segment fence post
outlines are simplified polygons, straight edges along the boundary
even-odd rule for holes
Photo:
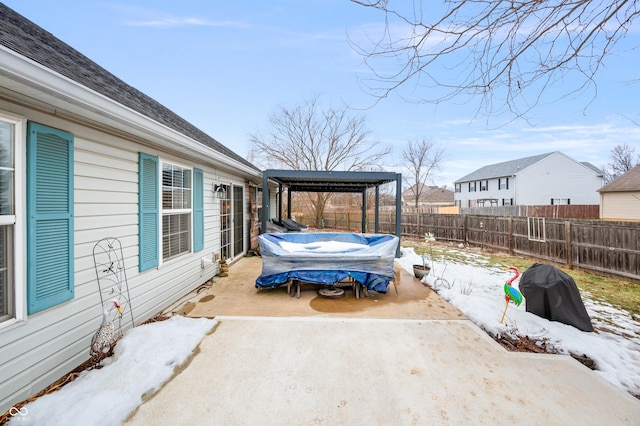
[[[467,231],[467,215],[464,215],[463,228],[463,242],[465,246],[468,244]]]
[[[569,221],[565,221],[565,230],[566,262],[567,268],[572,269],[572,254],[571,231],[571,222]]]
[[[513,254],[513,217],[508,217],[508,251],[510,256],[514,255]]]

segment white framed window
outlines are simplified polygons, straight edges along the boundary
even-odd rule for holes
[[[18,141],[25,140],[25,119],[0,111],[0,327],[24,318],[25,295],[24,286],[16,284],[23,281],[24,258],[22,254],[23,243],[20,237],[23,231],[23,220],[21,215],[23,199],[21,190],[23,182],[22,148],[23,144]]]
[[[528,231],[528,239],[531,241],[546,242],[546,233],[545,218],[537,217],[527,217]]]
[[[507,177],[505,178],[499,178],[498,182],[499,190],[508,189],[509,189],[509,178]]]
[[[140,272],[156,268],[163,262],[188,253],[204,250],[204,174],[203,170],[173,163],[168,161],[162,161],[157,157],[139,151],[139,204],[138,263]]]
[[[498,200],[496,199],[480,199],[478,200],[477,201],[477,206],[480,207],[490,207],[497,206],[498,204]]]
[[[192,230],[192,169],[175,164],[162,161],[161,168],[162,189],[161,194],[161,212],[162,216],[161,237],[161,250],[163,262],[191,252]]]
[[[219,200],[220,218],[220,247],[221,259],[231,259],[232,222],[233,218],[232,214],[231,185],[223,184],[224,192],[224,196]]]

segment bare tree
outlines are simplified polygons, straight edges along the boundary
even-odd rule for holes
[[[310,100],[291,108],[282,106],[269,117],[270,128],[265,134],[257,133],[250,136],[253,154],[262,159],[268,164],[296,170],[345,171],[359,171],[379,168],[384,157],[389,154],[390,148],[382,149],[377,142],[371,140],[365,117],[350,115],[348,107],[337,108],[333,107],[322,109],[317,96]],[[329,193],[315,193],[314,197],[309,194],[310,199],[315,215],[316,226],[320,226],[325,205],[330,195]]]
[[[357,4],[381,11],[385,16],[385,26],[382,34],[366,46],[352,42],[376,77],[362,82],[372,94],[382,98],[411,81],[426,90],[418,91],[421,101],[438,103],[464,95],[474,95],[480,98],[479,108],[491,113],[509,112],[521,117],[535,107],[546,88],[554,84],[562,84],[566,95],[583,92],[591,88],[596,91],[595,76],[603,66],[603,60],[627,33],[640,13],[639,3],[634,0],[560,0],[553,2],[534,0],[452,0],[441,2],[394,0],[350,0]],[[576,86],[567,86],[567,74],[578,74],[582,77]],[[398,64],[391,71],[385,72],[391,64]]]
[[[409,169],[409,174],[405,179],[410,185],[409,189],[412,195],[416,209],[419,205],[419,201],[427,186],[428,180],[433,178],[433,173],[439,169],[440,164],[444,158],[445,151],[429,140],[422,139],[418,141],[410,141],[406,147],[402,150],[402,157],[404,161],[404,165]]]
[[[610,162],[609,162],[605,172],[605,179],[607,182],[626,172],[638,164],[640,164],[640,154],[636,154],[635,149],[627,144],[624,144],[615,146],[610,152]]]

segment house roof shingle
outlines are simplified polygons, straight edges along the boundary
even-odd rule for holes
[[[429,186],[421,184],[422,188],[419,201],[422,202],[429,202],[433,203],[440,202],[454,202],[454,195],[453,191],[443,188],[436,186]],[[415,184],[413,186],[403,191],[402,195],[404,199],[411,200],[415,200],[415,195],[414,190]]]
[[[455,181],[455,183],[459,183],[487,179],[512,176],[524,169],[556,153],[556,152],[547,153],[489,165],[487,165]],[[582,162],[580,163],[591,169],[600,175],[604,172],[589,162]]]
[[[591,163],[589,162],[582,162],[580,163],[590,168],[595,171],[598,175],[603,176],[604,174],[604,172],[602,170]]]
[[[72,80],[109,98],[210,148],[258,171],[257,167],[161,104],[118,78],[99,65],[48,32],[1,3],[0,4],[0,44]]]
[[[527,157],[504,162],[488,165],[481,168],[455,181],[457,183],[478,180],[501,177],[511,176],[515,174],[519,171],[553,154],[554,153],[548,153]]]
[[[631,192],[640,191],[640,163],[634,167],[598,190],[599,193],[608,192]]]

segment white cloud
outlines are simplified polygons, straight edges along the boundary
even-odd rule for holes
[[[214,27],[248,28],[250,26],[245,23],[237,21],[216,21],[195,17],[164,16],[156,18],[126,21],[124,25],[144,27],[165,28],[169,28],[193,26]]]
[[[130,4],[110,4],[109,8],[115,10],[125,17],[121,19],[121,23],[126,26],[138,27],[161,28],[194,27],[215,27],[238,28],[247,28],[251,26],[247,22],[235,20],[212,20],[205,17],[197,16],[184,16]]]

